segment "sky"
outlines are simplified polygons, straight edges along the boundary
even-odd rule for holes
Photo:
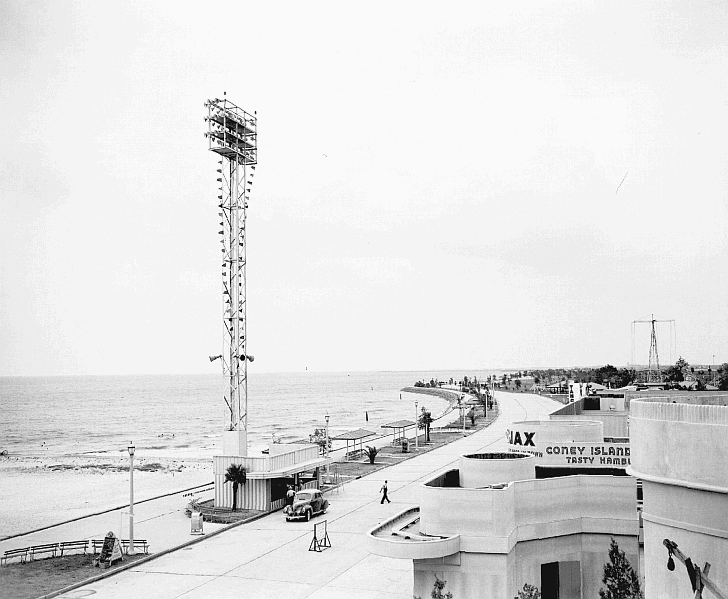
[[[258,165],[249,203],[247,259],[248,351],[255,356],[250,372],[525,368],[614,364],[647,363],[651,326],[631,321],[653,318],[675,322],[657,324],[661,362],[682,356],[691,364],[728,363],[728,117],[728,4],[716,2],[413,3],[292,3],[68,2],[4,0],[0,10],[0,375],[60,375],[219,372],[206,358],[222,348],[222,290],[220,278],[215,154],[207,149],[204,101],[224,96],[258,117]]]

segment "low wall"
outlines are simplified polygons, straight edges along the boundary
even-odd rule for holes
[[[477,488],[495,484],[508,483],[512,481],[535,479],[535,460],[531,454],[515,453],[497,454],[491,453],[465,455],[460,458],[459,485],[464,488]]]
[[[630,477],[594,476],[579,475],[559,478],[513,482],[503,489],[473,489],[431,486],[426,483],[422,485],[420,530],[426,534],[447,536],[460,534],[462,550],[495,553],[508,553],[517,542],[580,533],[620,534],[637,536],[639,523],[636,507],[636,480]]]

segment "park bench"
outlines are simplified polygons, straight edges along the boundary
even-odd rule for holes
[[[149,546],[146,540],[140,539],[134,539],[134,550],[141,549],[146,555],[148,552]],[[125,554],[129,554],[128,553],[130,542],[128,539],[121,539],[122,549]]]
[[[50,553],[55,557],[58,549],[58,543],[51,543],[49,544],[45,544],[29,547],[29,553],[30,561],[33,561],[36,555]]]
[[[104,539],[92,539],[91,542],[91,547],[95,556],[103,547],[104,543]]]
[[[0,559],[0,563],[4,562],[7,563],[7,560],[19,557],[22,563],[26,561],[28,549],[27,547],[23,548],[18,548],[5,551],[3,556]]]
[[[363,450],[359,449],[357,450],[350,451],[345,455],[346,460],[354,460],[360,458],[363,454]]]
[[[84,540],[82,541],[77,541],[63,542],[59,543],[60,557],[63,557],[64,553],[64,550],[72,551],[73,550],[82,550],[85,555],[88,545],[88,540]]]

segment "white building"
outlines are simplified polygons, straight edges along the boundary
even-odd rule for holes
[[[702,570],[706,562],[711,564],[709,579],[728,598],[728,394],[691,394],[635,399],[630,402],[631,467],[627,471],[643,481],[643,501],[645,598],[675,599],[694,596],[685,566],[676,559],[674,572],[667,569],[668,551],[663,542],[667,539],[677,544],[680,551]],[[702,597],[718,596],[711,590],[705,590]]]
[[[285,505],[285,496],[288,484],[297,488],[319,488],[321,481],[321,468],[331,462],[331,458],[320,456],[318,446],[313,444],[270,444],[269,454],[241,456],[227,455],[213,457],[214,491],[214,504],[216,508],[231,508],[233,500],[233,485],[225,480],[226,469],[232,464],[244,466],[247,472],[247,483],[238,487],[237,506],[242,509],[252,509],[266,511],[281,508]]]
[[[524,453],[487,453],[462,456],[458,468],[439,474],[422,484],[420,505],[407,509],[372,529],[368,536],[370,552],[380,555],[414,560],[414,596],[429,597],[436,577],[447,582],[446,589],[459,599],[488,597],[511,598],[527,583],[539,587],[544,598],[574,599],[597,597],[604,565],[607,561],[611,537],[616,540],[636,570],[639,566],[638,517],[636,506],[636,480],[631,477],[580,475],[536,479],[536,456]]]

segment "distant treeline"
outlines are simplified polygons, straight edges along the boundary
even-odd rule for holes
[[[609,364],[600,367],[557,368],[520,370],[498,376],[490,375],[480,382],[476,376],[470,377],[464,376],[462,380],[450,378],[447,382],[432,379],[428,382],[418,381],[414,383],[414,387],[439,387],[444,384],[457,385],[464,391],[478,390],[493,386],[500,388],[530,389],[534,387],[543,387],[572,380],[578,382],[593,382],[612,388],[617,388],[641,382],[642,371],[638,371],[632,368],[619,368]],[[674,365],[661,368],[661,375],[666,387],[683,388],[689,383],[689,387],[698,390],[704,390],[707,385],[712,385],[721,390],[728,390],[728,363],[713,367],[692,367],[681,356]]]

